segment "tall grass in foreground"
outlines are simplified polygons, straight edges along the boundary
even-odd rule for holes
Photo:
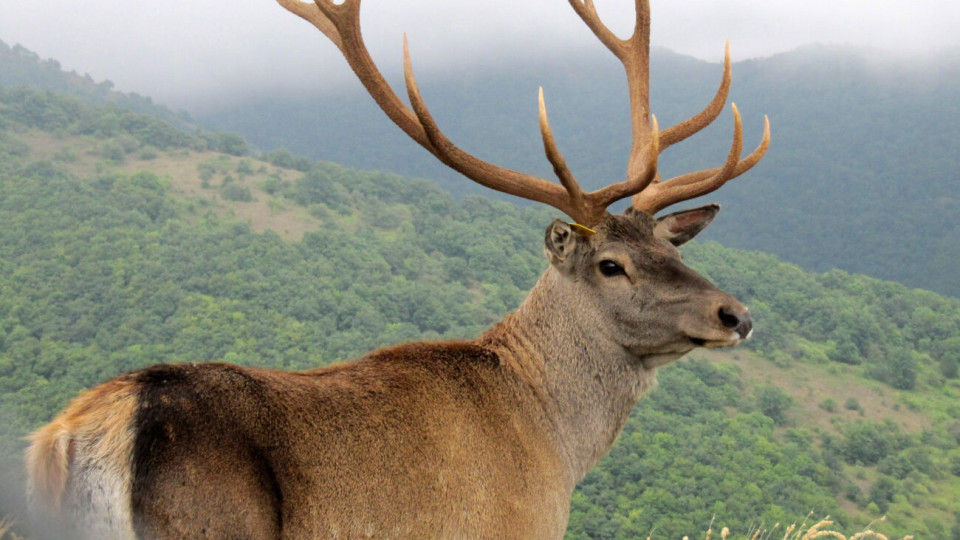
[[[3,518],[0,522],[0,540],[25,540],[20,536],[12,532],[13,522]]]
[[[792,524],[784,530],[782,540],[812,540],[820,538],[833,538],[841,540],[892,540],[887,536],[869,529],[876,521],[885,521],[885,516],[869,524],[866,530],[854,534],[848,537],[839,532],[825,529],[833,524],[828,516],[806,529],[806,519],[800,525]],[[764,529],[762,525],[751,528],[744,537],[732,536],[728,528],[724,527],[720,533],[720,540],[770,540],[779,538],[780,523],[776,523],[770,530]],[[710,540],[714,532],[711,524],[706,533],[705,540]],[[902,540],[913,540],[913,536],[909,535],[902,538]],[[654,540],[652,534],[645,540]],[[682,540],[691,540],[686,535]]]

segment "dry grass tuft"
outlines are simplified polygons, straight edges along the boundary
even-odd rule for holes
[[[832,538],[842,540],[892,540],[888,537],[869,528],[877,521],[881,522],[885,520],[885,516],[867,525],[867,529],[848,537],[838,531],[827,529],[833,523],[828,516],[808,527],[806,526],[807,518],[800,524],[792,524],[786,530],[782,540],[812,540],[824,538]],[[774,531],[779,527],[779,523],[768,531],[763,530],[761,525],[752,535],[746,535],[751,540],[769,540]],[[913,540],[913,536],[907,535],[900,540]],[[709,540],[710,531],[707,532],[707,540]],[[722,535],[725,540],[727,535]]]
[[[24,538],[11,531],[14,523],[12,521],[5,518],[5,519],[0,520],[0,540],[25,540]]]
[[[890,540],[887,536],[869,529],[875,522],[868,523],[868,529],[848,537],[836,531],[824,530],[819,530],[832,524],[833,522],[829,520],[828,516],[812,526],[801,536],[799,531],[797,537],[800,540],[813,540],[819,538],[836,538],[842,540],[864,540],[868,539],[879,540]],[[913,535],[904,536],[902,540],[913,540]],[[885,516],[876,521],[881,521],[885,521]],[[785,536],[784,540],[788,540]]]
[[[885,535],[869,529],[874,523],[885,521],[885,516],[868,524],[866,530],[856,533],[849,537],[837,531],[826,529],[833,523],[828,516],[816,523],[807,527],[809,516],[800,524],[793,524],[786,528],[782,540],[811,540],[829,538],[844,540],[913,540],[914,536],[906,536],[901,539],[892,539]],[[756,527],[752,526],[743,537],[733,536],[727,527],[722,528],[720,532],[720,540],[735,540],[740,537],[746,540],[771,540],[776,530],[780,528],[780,524],[778,523],[768,530],[761,524]],[[712,520],[705,535],[704,540],[710,540],[714,533]],[[653,540],[653,533],[645,540]],[[690,540],[685,535],[682,540]]]

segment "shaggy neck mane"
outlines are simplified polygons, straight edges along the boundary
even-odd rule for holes
[[[576,291],[577,285],[550,266],[518,309],[481,337],[480,341],[497,352],[505,366],[513,370],[522,385],[530,390],[541,405],[542,422],[565,465],[572,488],[611,447],[640,396],[656,381],[654,371],[645,369],[640,362],[608,337],[606,330],[585,315],[593,311],[582,304],[584,296]]]

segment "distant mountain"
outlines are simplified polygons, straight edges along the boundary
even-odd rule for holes
[[[950,50],[936,57],[896,57],[873,50],[839,47],[813,46],[772,57],[735,63],[732,99],[741,106],[748,145],[759,141],[763,113],[771,117],[774,143],[766,160],[746,176],[708,199],[723,202],[726,209],[708,236],[729,246],[767,251],[815,271],[838,267],[960,297],[960,219],[960,83],[960,53]],[[445,132],[465,150],[498,164],[551,178],[551,169],[542,155],[536,119],[536,90],[543,85],[554,131],[563,152],[581,182],[592,187],[623,178],[629,139],[625,86],[619,63],[603,54],[552,60],[535,65],[513,65],[423,73],[419,77],[421,91]],[[362,168],[380,169],[433,179],[455,193],[473,192],[477,188],[436,162],[387,121],[358,84],[345,92],[259,97],[200,119],[207,127],[237,131],[262,148],[285,147],[300,154]],[[699,111],[710,99],[720,78],[721,66],[656,49],[652,55],[652,108],[665,128]],[[715,125],[662,156],[661,168],[665,176],[720,164],[727,152],[732,122],[727,112]],[[389,78],[401,89],[400,77]]]

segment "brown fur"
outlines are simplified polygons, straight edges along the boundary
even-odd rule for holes
[[[240,530],[251,538],[390,537],[394,538],[469,537],[517,538],[557,537],[562,534],[572,482],[563,474],[561,460],[522,412],[532,398],[489,349],[470,342],[447,343],[417,343],[381,350],[355,363],[294,374],[217,364],[155,367],[139,374],[140,385],[155,385],[153,371],[167,381],[163,389],[143,390],[170,409],[150,413],[163,428],[149,441],[150,455],[136,456],[133,501],[136,531],[149,538],[205,537],[227,537]],[[141,413],[140,436],[151,429]]]

